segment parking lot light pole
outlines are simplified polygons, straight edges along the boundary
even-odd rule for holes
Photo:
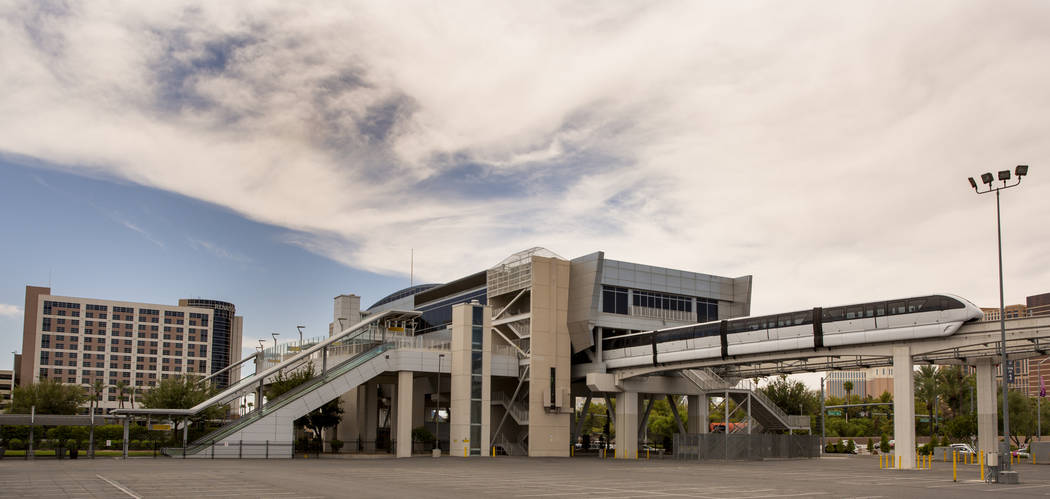
[[[1005,459],[1010,453],[1009,412],[1008,391],[1008,364],[1005,329],[1005,314],[1001,235],[1000,190],[1018,186],[1028,171],[1028,165],[1018,165],[1015,170],[1016,182],[1010,185],[1011,174],[1010,170],[1003,170],[998,172],[998,180],[1003,184],[995,188],[992,183],[996,180],[991,173],[985,173],[981,175],[982,183],[987,187],[983,192],[972,176],[968,179],[972,188],[979,194],[995,192],[996,200],[998,258],[1000,304],[1001,357],[1003,431],[1004,442],[1000,446],[1000,450],[1005,448],[1005,452],[1000,452],[1000,465],[1004,469],[1010,469],[1009,459]]]

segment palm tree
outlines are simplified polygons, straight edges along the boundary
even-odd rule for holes
[[[952,366],[938,369],[937,382],[940,388],[940,394],[942,398],[951,410],[953,417],[963,413],[962,407],[963,401],[969,394],[969,387],[967,383],[966,376],[960,366]]]
[[[933,416],[933,409],[939,394],[938,377],[937,368],[927,364],[914,373],[915,396],[925,404],[931,422],[930,433],[931,437],[935,432],[935,422]]]
[[[119,408],[124,408],[125,395],[127,390],[127,384],[123,381],[118,381],[115,387],[118,393]]]
[[[105,385],[103,383],[101,379],[96,379],[91,386],[91,390],[93,395],[92,400],[92,404],[89,405],[94,413],[98,408],[102,399],[102,394],[105,389]]]
[[[846,404],[849,405],[850,403],[850,396],[851,392],[854,387],[853,383],[850,381],[845,381],[843,384],[843,388],[846,393]],[[845,407],[845,420],[848,424],[849,407]]]

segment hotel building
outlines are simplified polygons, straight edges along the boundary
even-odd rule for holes
[[[106,387],[101,397],[100,408],[109,409],[132,403],[136,393],[153,386],[160,380],[179,375],[209,375],[240,359],[242,319],[236,316],[234,304],[212,300],[184,299],[174,306],[52,295],[49,287],[26,286],[22,356],[19,376],[21,385],[47,379],[90,387],[98,380]],[[122,382],[127,386],[125,397],[130,400],[123,403],[115,386]],[[221,388],[229,382],[227,378],[216,380]]]

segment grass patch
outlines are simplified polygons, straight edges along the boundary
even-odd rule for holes
[[[122,456],[122,450],[95,450],[95,457],[118,457]],[[5,457],[10,458],[23,458],[26,454],[26,450],[6,450]],[[129,450],[128,455],[137,457],[146,456],[153,456],[153,450]],[[55,457],[55,450],[37,450],[33,452],[35,457]],[[77,458],[87,458],[88,454],[87,450],[80,450]],[[68,451],[66,451],[65,458],[68,458]],[[161,454],[158,449],[158,456]]]

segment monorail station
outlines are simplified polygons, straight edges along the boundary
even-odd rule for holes
[[[734,401],[748,419],[741,432],[809,432],[809,416],[789,416],[756,391],[737,387],[738,380],[760,376],[893,365],[895,373],[908,373],[895,379],[895,437],[903,468],[915,467],[914,388],[911,373],[916,362],[977,365],[980,449],[996,453],[995,360],[999,325],[981,321],[981,311],[960,296],[931,295],[750,317],[751,276],[724,277],[613,260],[598,252],[568,260],[539,247],[514,254],[492,267],[443,284],[418,285],[394,293],[363,310],[357,295],[336,296],[330,337],[309,342],[278,345],[241,362],[255,362],[257,371],[192,409],[119,409],[112,412],[137,418],[188,417],[216,404],[235,404],[251,394],[260,403],[225,426],[170,453],[187,457],[291,457],[295,420],[339,397],[345,413],[334,434],[351,452],[390,448],[399,457],[412,456],[412,429],[426,425],[437,437],[444,454],[462,457],[495,455],[570,456],[581,428],[573,422],[578,401],[614,404],[615,457],[637,459],[640,437],[654,400],[679,396],[688,398],[688,419],[675,412],[679,434],[700,439],[708,432],[708,397]],[[1050,333],[1050,319],[1011,320],[1007,344],[1012,359],[1037,355]],[[262,396],[267,383],[312,364],[318,376],[271,401]]]

